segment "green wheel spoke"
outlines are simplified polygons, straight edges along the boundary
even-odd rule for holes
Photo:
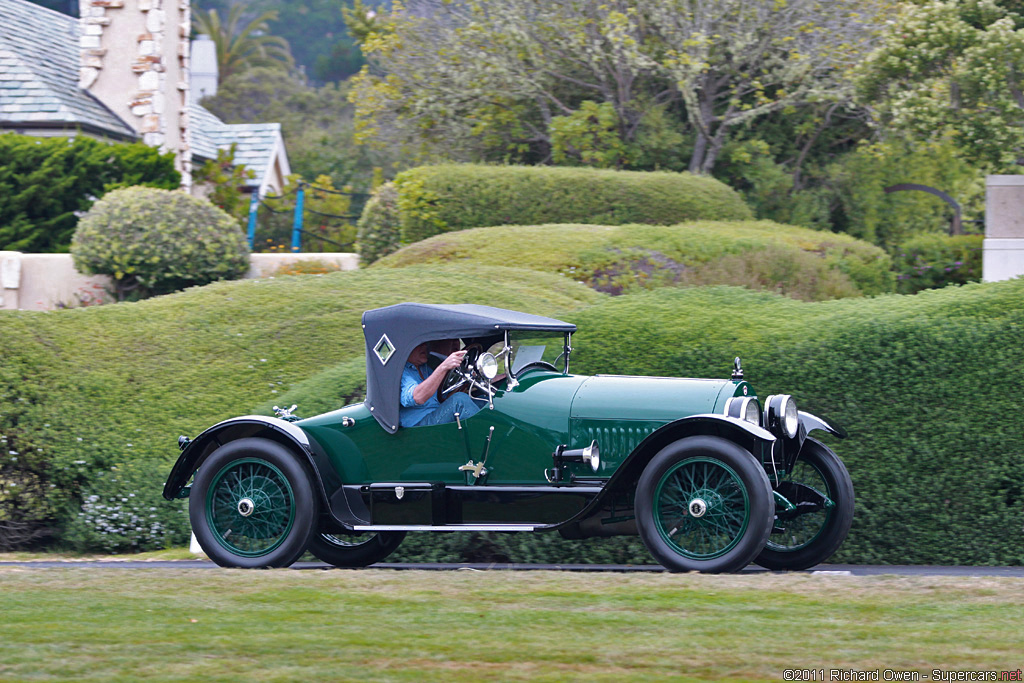
[[[211,529],[215,534],[219,543],[232,553],[248,557],[260,557],[272,551],[283,541],[294,522],[295,512],[294,495],[287,479],[277,467],[262,459],[252,458],[229,463],[212,479],[207,497],[207,510]],[[244,516],[238,511],[239,501],[248,498],[256,508],[250,516]]]
[[[749,501],[747,492],[737,474],[729,467],[717,459],[705,457],[695,457],[677,463],[663,475],[655,490],[655,521],[662,536],[677,553],[693,559],[710,559],[719,557],[729,551],[743,535],[749,522]],[[696,499],[702,500],[707,509],[704,515],[696,518],[691,516],[689,505]]]

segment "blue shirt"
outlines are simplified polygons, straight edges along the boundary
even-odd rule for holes
[[[399,423],[401,427],[411,427],[417,425],[429,414],[438,408],[440,404],[434,392],[423,404],[417,404],[413,397],[413,389],[434,371],[428,365],[416,366],[411,363],[407,362],[403,371],[401,381]]]

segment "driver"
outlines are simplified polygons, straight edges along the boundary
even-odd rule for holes
[[[478,412],[482,407],[466,394],[457,392],[442,402],[438,401],[436,394],[441,382],[449,371],[459,367],[466,353],[465,350],[451,352],[433,371],[427,364],[428,354],[428,343],[422,343],[411,352],[402,374],[400,400],[400,426],[405,427],[434,425],[447,423],[455,421],[455,413],[459,414],[461,419],[467,419]]]

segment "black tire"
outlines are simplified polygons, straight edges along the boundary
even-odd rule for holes
[[[790,517],[784,512],[778,512],[778,525],[785,528],[785,532],[773,532],[764,548],[754,561],[769,570],[801,570],[820,564],[832,556],[844,541],[850,529],[854,514],[854,493],[852,481],[844,465],[837,455],[818,440],[806,439],[791,475],[783,479],[811,487],[825,494],[835,503],[835,507]]]
[[[189,498],[189,513],[193,531],[207,556],[220,566],[245,568],[284,567],[291,565],[305,550],[318,520],[319,500],[306,467],[292,451],[278,443],[258,438],[247,438],[230,442],[217,449],[202,465],[196,474]]]
[[[747,451],[733,443],[717,437],[696,436],[679,440],[665,447],[650,461],[638,481],[635,499],[635,512],[639,535],[656,560],[671,571],[735,572],[749,564],[765,545],[773,525],[774,500],[768,479],[760,463]]]
[[[338,567],[364,567],[381,561],[390,555],[401,544],[407,533],[403,531],[373,532],[351,535],[320,532],[311,537],[308,547],[309,552],[322,561]]]

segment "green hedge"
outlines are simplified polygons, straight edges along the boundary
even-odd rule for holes
[[[398,231],[401,244],[410,244],[436,234],[486,226],[584,222],[605,225],[639,224],[669,225],[691,220],[749,220],[753,216],[738,193],[711,177],[662,172],[647,173],[560,167],[461,165],[440,165],[414,168],[400,173],[394,181],[397,190],[398,226],[392,217],[374,215],[390,210],[385,203],[368,204],[362,220],[378,224],[381,235]],[[398,242],[383,250],[374,243],[359,246],[365,263],[400,246]]]
[[[5,352],[0,362],[0,438],[8,456],[0,459],[0,517],[19,514],[57,531],[62,541],[84,548],[126,550],[158,547],[188,539],[183,503],[165,503],[159,496],[180,433],[194,434],[217,420],[282,403],[299,402],[299,414],[317,412],[358,398],[362,390],[359,316],[364,309],[405,300],[493,303],[575,321],[574,368],[577,372],[726,377],[737,354],[759,394],[792,393],[802,408],[847,426],[849,440],[825,439],[846,461],[858,493],[854,527],[836,562],[1024,564],[1024,481],[1019,417],[1024,401],[1014,389],[1024,381],[1018,342],[1024,323],[1024,280],[930,290],[914,296],[893,295],[812,303],[732,287],[668,288],[617,297],[605,297],[565,278],[530,271],[463,265],[422,266],[217,284],[143,302],[47,313],[0,313]],[[428,535],[411,535],[395,559],[509,559],[515,561],[649,561],[635,537],[567,542],[553,535]],[[12,480],[51,492],[40,502],[10,490]],[[501,302],[479,283],[500,283]]]
[[[894,292],[891,258],[880,248],[849,236],[763,221],[723,222],[701,221],[671,226],[628,225],[620,226],[574,225],[507,226],[473,229],[439,235],[408,246],[375,262],[374,268],[471,261],[480,264],[500,265],[507,264],[569,276],[605,293],[620,294],[669,285],[729,284],[773,291],[804,300],[817,300]]]
[[[947,288],[919,294],[810,303],[728,287],[667,289],[607,299],[566,317],[580,327],[574,338],[573,368],[578,372],[727,378],[733,356],[741,356],[747,376],[762,397],[775,393],[792,393],[802,409],[835,421],[850,430],[846,441],[815,433],[841,454],[854,480],[857,504],[853,530],[833,561],[859,563],[1024,564],[1021,529],[1024,524],[1024,448],[1020,444],[1020,417],[1024,403],[1015,390],[1024,380],[1024,369],[1018,361],[1020,332],[1024,327],[1024,279],[1008,282]],[[637,538],[595,539],[569,542],[548,535],[470,534],[459,535],[411,534],[393,558],[420,561],[651,562]],[[287,400],[314,403],[333,373],[341,380],[344,366],[296,387]],[[351,381],[343,390],[357,398],[363,385]]]
[[[223,279],[238,279],[249,270],[249,250],[246,238],[235,219],[206,200],[193,197],[183,192],[136,186],[114,190],[98,200],[82,218],[75,232],[71,248],[75,268],[83,274],[104,274],[112,276],[120,301],[132,294],[138,298],[167,293]]]
[[[924,289],[939,288],[952,284],[962,284],[981,281],[983,265],[983,235],[963,235],[953,236],[938,234],[921,234],[902,243],[895,249],[895,267],[897,271],[898,292],[912,294]]]
[[[1024,403],[1016,389],[1024,380],[1024,367],[1019,363],[1020,335],[1024,325],[1024,280],[925,291],[913,297],[891,296],[808,304],[734,289],[665,290],[608,300],[571,318],[581,329],[573,338],[577,371],[727,377],[732,357],[742,356],[746,377],[761,395],[792,392],[800,408],[837,421],[851,432],[848,440],[825,439],[845,460],[856,487],[857,505],[852,532],[834,561],[863,563],[1024,564],[1024,483],[1020,420]]]
[[[137,550],[188,542],[188,528],[183,505],[162,500],[162,483],[177,455],[175,443],[178,434],[194,435],[219,420],[251,413],[256,406],[281,402],[285,391],[325,369],[361,357],[364,346],[359,322],[363,310],[413,299],[435,302],[493,303],[493,293],[479,283],[499,278],[505,304],[540,314],[563,314],[601,299],[599,294],[563,278],[519,270],[465,267],[364,271],[216,283],[145,301],[51,312],[0,311],[0,338],[4,342],[0,371],[0,550],[17,540],[5,530],[12,518],[19,522],[18,538],[39,542],[44,535],[73,547],[103,550]],[[47,492],[44,500],[20,493],[27,487]],[[346,401],[343,393],[332,406],[327,398],[319,409],[338,407]],[[302,402],[299,413],[308,415],[311,407]]]

